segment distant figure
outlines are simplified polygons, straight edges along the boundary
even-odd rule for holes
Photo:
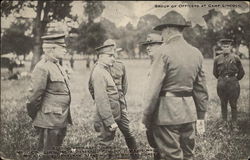
[[[73,54],[70,59],[70,65],[73,70],[74,67],[74,63]]]
[[[97,57],[95,56],[94,56],[93,61],[94,65],[97,61]]]
[[[86,63],[86,68],[89,69],[90,67],[90,60],[89,56],[87,56]]]
[[[9,62],[8,69],[11,76],[13,73],[13,69],[15,65],[15,62],[13,58],[11,58]]]
[[[215,58],[214,63],[213,73],[216,78],[218,79],[217,90],[217,91],[219,98],[220,96],[222,117],[225,122],[227,122],[227,106],[228,102],[230,103],[231,107],[232,120],[232,124],[233,130],[237,131],[238,129],[236,124],[237,116],[237,100],[239,96],[240,92],[240,87],[239,82],[243,77],[245,73],[239,57],[239,56],[236,55],[232,53],[232,45],[231,47],[232,40],[230,39],[221,39],[220,42],[221,42],[222,54],[221,54]]]
[[[17,73],[11,74],[8,78],[8,80],[16,80],[20,79],[20,75],[21,76],[19,71],[15,72]]]

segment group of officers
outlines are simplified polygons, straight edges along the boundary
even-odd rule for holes
[[[153,29],[161,32],[161,35],[151,33],[141,45],[144,45],[152,61],[148,77],[143,103],[144,110],[142,121],[146,129],[146,134],[149,144],[154,150],[154,159],[159,160],[163,159],[168,160],[192,160],[194,156],[195,138],[195,131],[199,134],[205,133],[205,116],[208,104],[208,94],[204,70],[203,57],[200,51],[188,43],[183,37],[182,33],[185,28],[191,26],[186,21],[182,15],[175,11],[169,11],[162,19],[161,23]],[[43,41],[43,48],[45,56],[35,67],[32,74],[32,80],[28,102],[36,108],[35,116],[33,116],[33,125],[37,130],[39,134],[39,141],[38,150],[44,153],[62,145],[66,132],[68,124],[72,124],[70,110],[71,94],[69,77],[58,61],[66,53],[64,39],[64,35],[50,35],[42,37]],[[130,152],[130,159],[143,159],[138,152],[138,143],[131,131],[127,112],[127,108],[133,106],[127,106],[125,96],[127,92],[128,84],[125,66],[123,63],[115,59],[118,49],[114,40],[109,39],[104,42],[102,46],[96,48],[98,55],[98,59],[91,73],[89,80],[89,91],[95,103],[94,128],[99,134],[96,139],[99,146],[110,147],[118,128],[123,135],[128,148]],[[237,101],[240,92],[239,81],[244,75],[244,71],[239,57],[231,53],[231,40],[225,39],[221,41],[222,45],[223,53],[215,58],[213,74],[218,80],[217,90],[221,101],[222,117],[227,123],[227,103],[230,103],[232,110],[232,120],[236,125],[237,113]],[[50,158],[45,156],[45,160]],[[36,105],[39,105],[38,110]]]

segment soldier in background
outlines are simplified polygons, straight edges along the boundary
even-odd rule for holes
[[[231,107],[232,121],[232,126],[235,131],[238,131],[236,123],[237,117],[237,101],[240,94],[240,87],[239,82],[243,77],[245,73],[239,57],[236,55],[232,53],[232,45],[231,47],[232,40],[230,39],[221,39],[220,41],[222,50],[222,54],[216,57],[214,61],[213,73],[216,78],[218,79],[217,88],[217,92],[221,102],[221,106],[222,118],[226,123],[227,119],[227,105],[229,101]]]
[[[162,19],[163,23],[158,25],[154,29],[162,32],[164,43],[155,51],[156,56],[153,62],[148,87],[144,100],[145,109],[143,115],[143,122],[146,128],[152,129],[154,139],[160,154],[160,159],[179,160],[192,160],[194,156],[195,138],[195,128],[199,134],[203,134],[205,130],[205,124],[204,120],[208,101],[208,94],[206,86],[205,75],[203,69],[203,57],[199,50],[187,43],[183,37],[182,32],[184,28],[190,26],[186,21],[182,15],[175,11],[169,11]]]
[[[51,150],[55,150],[56,148],[61,146],[65,137],[68,124],[72,124],[72,121],[70,113],[70,107],[71,97],[69,79],[66,73],[59,63],[59,61],[66,53],[64,40],[65,34],[55,34],[53,35],[43,36],[43,49],[45,54],[44,58],[39,61],[36,65],[32,73],[32,82],[30,92],[30,96],[28,97],[27,108],[29,114],[33,120],[33,125],[37,130],[39,134],[39,141],[38,150],[44,154],[44,159],[50,159],[49,155],[45,154]]]
[[[148,55],[149,55],[151,64],[153,63],[154,59],[157,55],[157,50],[163,42],[163,38],[160,35],[153,33],[147,35],[147,38],[145,42],[141,43],[141,45],[146,46],[146,48]],[[149,143],[149,144],[154,150],[154,160],[156,160],[160,159],[160,156],[158,152],[157,145],[155,142],[153,135],[152,128],[152,126],[148,126],[146,130],[147,139]],[[148,78],[150,77],[150,73],[148,73]]]
[[[151,64],[152,64],[154,59],[155,55],[153,54],[155,50],[156,49],[163,43],[163,39],[162,36],[159,35],[154,33],[150,33],[152,34],[148,34],[147,37],[146,42],[141,43],[141,45],[146,46],[147,54],[149,55]]]
[[[128,88],[128,84],[126,71],[125,66],[122,62],[115,59],[115,60],[112,66],[110,66],[110,73],[117,87],[119,95],[119,100],[121,108],[121,119],[118,121],[117,122],[119,128],[123,135],[124,135],[126,143],[130,151],[131,158],[134,160],[139,158],[139,154],[138,154],[136,141],[134,136],[133,135],[129,126],[130,121],[129,121],[127,113],[127,105],[125,96],[127,92]],[[114,51],[117,58],[117,52],[122,50],[121,48],[117,48],[116,45],[115,41],[111,39],[107,39],[109,40],[106,40],[106,43],[114,44]]]

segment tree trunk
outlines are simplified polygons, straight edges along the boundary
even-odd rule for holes
[[[32,58],[30,71],[32,71],[37,63],[40,59],[42,52],[42,48],[41,44],[42,46],[41,40],[42,32],[41,28],[42,30],[41,21],[41,14],[43,7],[43,3],[45,2],[41,1],[39,1],[37,2],[37,6],[36,10],[37,14],[35,20],[34,36],[35,42],[33,53],[33,57]]]

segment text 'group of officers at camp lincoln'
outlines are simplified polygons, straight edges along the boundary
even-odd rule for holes
[[[196,48],[188,43],[183,37],[182,33],[185,28],[190,26],[190,22],[187,22],[182,15],[175,11],[170,11],[162,18],[161,23],[153,28],[162,34],[149,33],[146,41],[139,44],[146,47],[146,50],[151,60],[150,70],[147,76],[143,102],[144,112],[139,114],[143,115],[142,122],[145,126],[145,134],[149,144],[153,150],[154,160],[191,160],[194,158],[195,136],[197,134],[202,135],[205,131],[205,120],[208,103],[208,91],[206,85],[202,53]],[[66,52],[64,38],[65,34],[50,34],[42,37],[44,56],[37,64],[34,69],[32,74],[30,92],[27,103],[27,110],[39,135],[38,150],[40,154],[39,159],[53,159],[46,152],[61,146],[66,135],[68,124],[72,124],[70,109],[71,97],[70,80],[67,73],[59,63],[59,59],[63,57]],[[119,49],[114,40],[108,39],[100,46],[96,48],[98,59],[91,72],[89,79],[89,91],[94,101],[94,105],[96,109],[94,115],[93,126],[98,135],[95,139],[96,144],[96,148],[106,148],[111,147],[118,128],[122,133],[129,151],[128,155],[130,159],[136,160],[141,159],[145,159],[139,151],[138,146],[139,143],[131,130],[127,112],[129,107],[133,108],[133,106],[127,106],[125,97],[128,89],[128,83],[125,65],[115,58]],[[239,80],[241,80],[245,74],[240,60],[238,56],[232,53],[231,39],[220,39],[222,53],[215,58],[213,72],[214,76],[218,79],[217,92],[221,102],[221,107],[223,124],[234,132],[238,132],[237,119],[237,102],[240,92]],[[229,101],[232,115],[232,120],[228,122],[227,113],[227,105]]]

